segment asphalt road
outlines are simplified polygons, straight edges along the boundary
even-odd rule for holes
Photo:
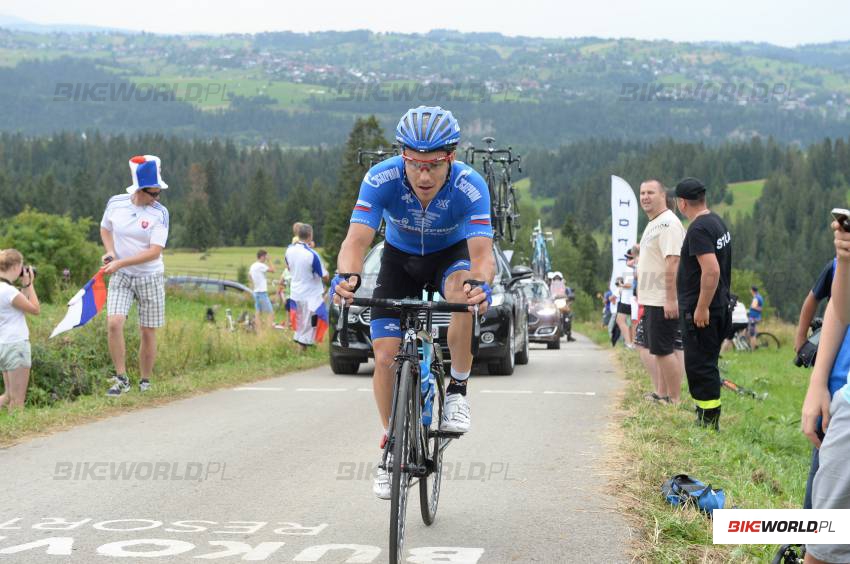
[[[362,367],[360,376],[336,376],[324,367],[98,421],[0,451],[0,561],[76,563],[121,562],[387,562],[389,503],[375,499],[371,491],[372,470],[378,461],[380,430],[371,392],[370,367]],[[473,376],[469,393],[473,430],[446,450],[442,491],[436,523],[426,528],[419,515],[418,488],[411,492],[406,545],[410,562],[627,562],[628,527],[608,493],[605,440],[616,395],[622,384],[604,352],[583,338],[556,351],[534,347],[529,365],[518,367],[513,377]]]

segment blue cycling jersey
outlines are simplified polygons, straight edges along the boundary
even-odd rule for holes
[[[422,206],[406,179],[402,156],[396,156],[376,164],[365,175],[349,222],[365,224],[374,229],[378,230],[382,217],[386,224],[386,241],[395,248],[410,254],[425,255],[445,249],[463,240],[474,237],[493,237],[490,213],[490,200],[488,188],[480,174],[467,164],[457,161],[453,161],[450,177],[431,202],[426,206]]]

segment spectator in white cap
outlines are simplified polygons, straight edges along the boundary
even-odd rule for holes
[[[169,227],[169,212],[159,201],[161,191],[169,187],[161,178],[160,158],[150,155],[132,157],[129,162],[133,183],[123,194],[110,198],[101,222],[101,237],[106,251],[102,258],[105,273],[112,275],[109,281],[107,303],[108,344],[115,370],[112,386],[106,394],[114,398],[131,390],[126,368],[126,351],[124,337],[124,324],[134,301],[138,303],[141,338],[139,355],[140,391],[144,392],[150,389],[150,380],[156,356],[156,329],[165,324],[165,296],[163,278],[164,266],[161,254],[167,242]]]

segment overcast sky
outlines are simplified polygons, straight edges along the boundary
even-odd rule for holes
[[[132,3],[107,0],[2,0],[0,14],[17,17],[37,23],[93,25],[163,33],[203,32],[207,33],[370,29],[375,31],[422,32],[437,28],[470,31],[500,32],[507,35],[555,37],[599,36],[684,41],[756,41],[788,46],[850,39],[850,0],[713,0],[698,2],[679,0],[535,0],[507,1],[457,0],[453,2],[398,0],[387,2],[359,2],[347,0],[190,0],[148,0]]]

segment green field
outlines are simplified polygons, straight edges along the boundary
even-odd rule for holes
[[[230,106],[230,97],[237,96],[248,98],[260,96],[265,96],[274,100],[274,109],[306,109],[307,101],[312,97],[321,97],[335,95],[328,87],[280,81],[271,81],[244,71],[219,71],[210,75],[192,76],[181,74],[155,74],[151,76],[141,75],[130,77],[131,81],[139,85],[164,84],[173,86],[177,97],[191,103],[204,110],[210,110],[226,108]]]
[[[733,195],[733,204],[730,206],[724,203],[713,204],[711,207],[715,212],[721,215],[727,215],[730,219],[734,219],[741,215],[752,214],[755,203],[761,196],[766,179],[755,180],[728,184],[728,189]]]
[[[165,251],[164,261],[167,275],[171,276],[184,275],[206,277],[221,279],[237,280],[237,272],[240,267],[248,268],[256,259],[257,247],[217,247],[209,250],[205,253],[180,249]],[[273,274],[269,274],[269,282],[276,280],[283,268],[285,247],[265,247],[270,256],[270,262],[278,272],[277,277]]]
[[[538,217],[543,218],[545,224],[546,214],[542,213],[544,208],[551,208],[555,202],[555,197],[541,197],[533,195],[531,189],[531,180],[528,176],[513,183],[514,187],[522,204],[533,206]]]

